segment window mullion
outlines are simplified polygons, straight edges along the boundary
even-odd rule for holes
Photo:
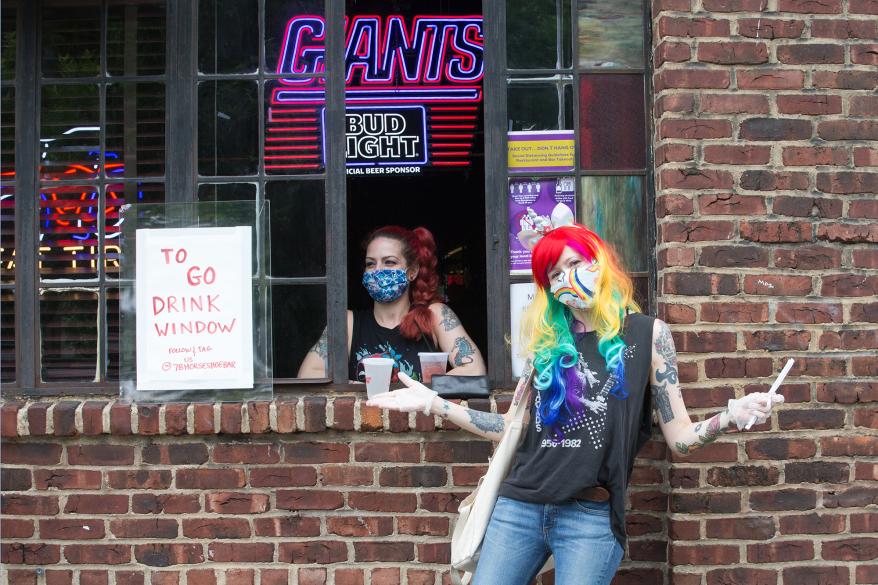
[[[325,149],[326,163],[326,233],[327,277],[331,285],[327,287],[327,327],[329,335],[329,376],[336,383],[343,383],[347,381],[347,342],[347,205],[344,140],[345,93],[344,26],[345,3],[329,0],[326,4],[326,19],[327,27],[325,35],[326,83]]]
[[[167,52],[166,63],[167,79],[166,94],[167,98],[166,119],[166,169],[167,185],[165,191],[165,202],[196,202],[197,112],[197,80],[196,75],[197,53],[197,2],[193,0],[180,1],[168,1],[167,6]]]
[[[487,314],[488,370],[495,386],[508,384],[511,379],[511,362],[505,339],[511,327],[509,303],[508,222],[507,188],[506,181],[507,151],[506,46],[506,2],[483,2],[484,18],[485,75],[484,80],[485,110],[485,193],[487,290],[490,297],[486,299]]]
[[[21,389],[32,389],[38,384],[39,338],[38,312],[39,308],[37,256],[38,245],[39,141],[40,116],[39,111],[39,76],[40,72],[39,29],[40,1],[19,3],[17,25],[15,146],[16,154],[16,301],[15,305],[16,339],[16,378]]]

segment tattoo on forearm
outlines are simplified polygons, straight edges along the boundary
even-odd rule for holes
[[[653,400],[653,406],[660,414],[662,423],[667,423],[673,419],[674,415],[666,385],[666,383],[662,383],[661,385],[652,385],[651,388]]]
[[[442,314],[442,319],[440,322],[446,332],[452,330],[462,324],[452,309],[446,305],[443,305],[441,310]]]
[[[474,427],[484,432],[502,433],[504,429],[504,420],[503,415],[472,410],[467,410],[470,420]]]
[[[473,363],[474,360],[472,356],[475,354],[475,350],[473,346],[466,337],[460,336],[454,342],[454,352],[453,362],[456,367]]]
[[[704,423],[698,423],[694,430],[697,436],[696,442],[689,444],[679,442],[676,443],[676,448],[679,453],[684,454],[690,453],[715,441],[721,433],[721,415],[719,413]]]
[[[442,410],[439,414],[440,417],[444,419],[448,418],[450,414],[450,405],[448,401],[447,400],[443,400],[442,406]]]
[[[659,334],[655,342],[655,347],[657,352],[665,362],[662,371],[656,370],[655,375],[657,382],[661,383],[666,381],[672,385],[677,384],[679,380],[678,375],[676,353],[672,336],[667,324],[661,323]]]
[[[319,339],[312,348],[311,350],[315,353],[321,358],[325,360],[328,354],[328,340],[327,331],[328,330],[324,329]]]

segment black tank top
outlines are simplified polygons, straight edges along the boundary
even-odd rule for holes
[[[396,363],[391,381],[398,381],[397,372],[400,370],[419,382],[422,378],[418,352],[432,352],[436,350],[426,335],[417,340],[406,339],[400,333],[398,326],[391,329],[383,327],[376,322],[372,309],[366,310],[353,310],[353,317],[351,347],[349,357],[349,380],[365,381],[365,375],[361,360],[367,357],[384,357],[393,359]]]
[[[615,381],[605,369],[605,361],[598,351],[596,332],[586,333],[575,343],[579,352],[578,375],[583,382],[582,397],[585,411],[562,426],[563,440],[553,440],[547,425],[543,425],[538,412],[539,392],[533,392],[529,422],[522,443],[516,452],[510,472],[500,488],[501,496],[534,503],[561,503],[569,500],[582,489],[593,486],[603,486],[610,491],[611,523],[613,532],[618,542],[624,547],[626,542],[624,516],[626,490],[636,454],[652,434],[652,416],[649,383],[652,352],[653,317],[632,312],[626,317],[622,337],[628,347],[624,350],[625,370],[624,389],[628,397],[620,398],[609,392]]]

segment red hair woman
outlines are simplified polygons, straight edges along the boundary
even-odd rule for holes
[[[364,241],[365,257],[362,282],[374,302],[370,310],[348,311],[347,320],[348,360],[349,380],[364,381],[364,374],[361,360],[367,357],[390,357],[396,362],[393,381],[400,371],[415,380],[423,380],[418,352],[448,352],[451,366],[450,375],[484,375],[485,367],[481,354],[452,309],[439,301],[437,293],[438,282],[435,240],[424,226],[410,230],[397,226],[384,226],[373,231]],[[299,370],[299,378],[325,377],[326,368],[326,331],[306,356]]]

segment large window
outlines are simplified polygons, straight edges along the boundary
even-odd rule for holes
[[[491,377],[499,385],[510,381],[508,285],[530,279],[510,265],[510,194],[516,190],[551,188],[569,198],[578,218],[616,245],[627,268],[636,275],[641,302],[648,302],[652,249],[645,43],[646,6],[607,1],[543,0],[524,2],[348,0],[344,3],[309,0],[3,0],[0,91],[0,333],[3,388],[23,394],[114,393],[118,390],[119,207],[134,203],[247,200],[270,206],[271,234],[258,244],[270,247],[275,384],[347,382],[345,309],[365,299],[359,285],[361,235],[383,223],[430,226],[440,244],[443,292],[486,355]],[[552,171],[507,169],[507,142],[541,133],[569,140],[575,152],[568,167]],[[329,367],[324,379],[296,380],[299,363],[325,327],[329,335]],[[409,128],[381,142],[379,123]]]

